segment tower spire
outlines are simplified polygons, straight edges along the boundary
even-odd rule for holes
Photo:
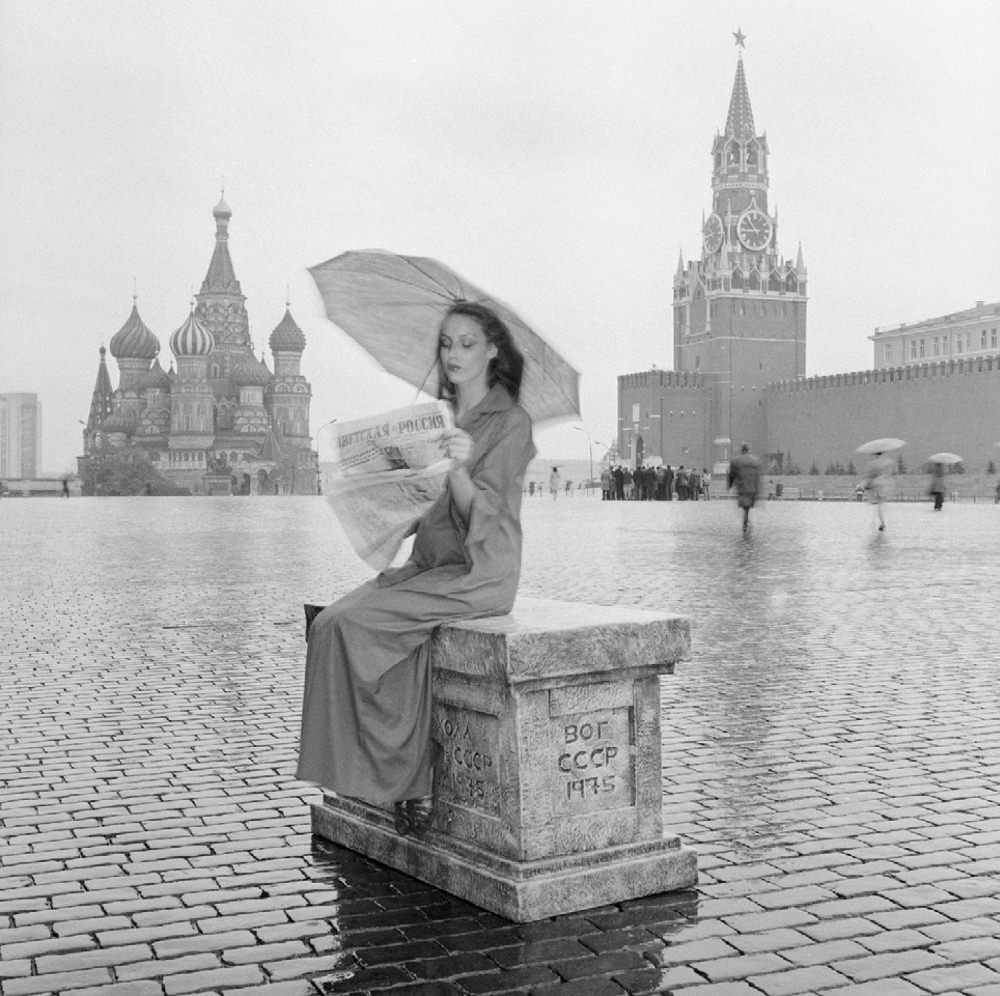
[[[212,211],[216,222],[216,243],[211,262],[201,288],[201,295],[211,292],[221,292],[239,295],[241,291],[228,249],[228,225],[233,212],[223,197]]]
[[[734,137],[742,141],[753,138],[755,134],[753,115],[746,80],[741,51],[738,61],[727,118],[725,133],[726,137]]]
[[[101,424],[113,411],[113,392],[106,362],[106,348],[102,345],[99,351],[100,359],[86,428],[88,432],[95,432]]]

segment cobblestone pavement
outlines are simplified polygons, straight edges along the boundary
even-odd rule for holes
[[[664,808],[669,826],[700,853],[698,889],[518,926],[310,836],[308,806],[316,791],[293,780],[303,658],[301,602],[329,600],[368,573],[345,549],[322,499],[228,499],[6,500],[0,510],[0,994],[298,996],[324,994],[602,996],[664,992],[717,996],[1000,994],[1000,654],[997,649],[997,555],[1000,507],[891,505],[887,533],[875,533],[871,507],[841,503],[769,503],[755,511],[752,534],[742,537],[733,503],[607,503],[576,496],[526,502],[525,594],[640,606],[690,615],[694,628],[694,659],[664,681]]]

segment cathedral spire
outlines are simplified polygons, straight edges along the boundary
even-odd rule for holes
[[[221,196],[220,200],[212,212],[216,222],[216,243],[208,271],[201,287],[201,294],[218,293],[241,294],[240,284],[236,277],[228,247],[228,225],[233,212]]]
[[[100,359],[86,428],[88,433],[96,431],[102,423],[113,411],[113,392],[106,362],[106,348],[102,345],[100,349]]]

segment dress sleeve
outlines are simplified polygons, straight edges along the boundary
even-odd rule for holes
[[[467,525],[461,522],[457,511],[452,505],[452,514],[460,531],[464,531],[464,540],[467,556],[475,560],[476,547],[495,532],[499,519],[517,520],[524,474],[530,460],[535,454],[530,419],[522,409],[514,407],[483,435],[481,451],[478,440],[474,450],[470,475],[476,490],[472,502]]]

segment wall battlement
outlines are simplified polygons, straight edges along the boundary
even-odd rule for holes
[[[619,375],[619,388],[683,387],[704,389],[709,385],[705,374],[692,371],[652,370],[641,372]]]
[[[807,378],[779,381],[766,386],[765,391],[772,394],[808,392],[840,388],[854,388],[925,380],[932,377],[945,378],[975,374],[1000,375],[1000,355],[952,359],[878,369],[816,376]]]

